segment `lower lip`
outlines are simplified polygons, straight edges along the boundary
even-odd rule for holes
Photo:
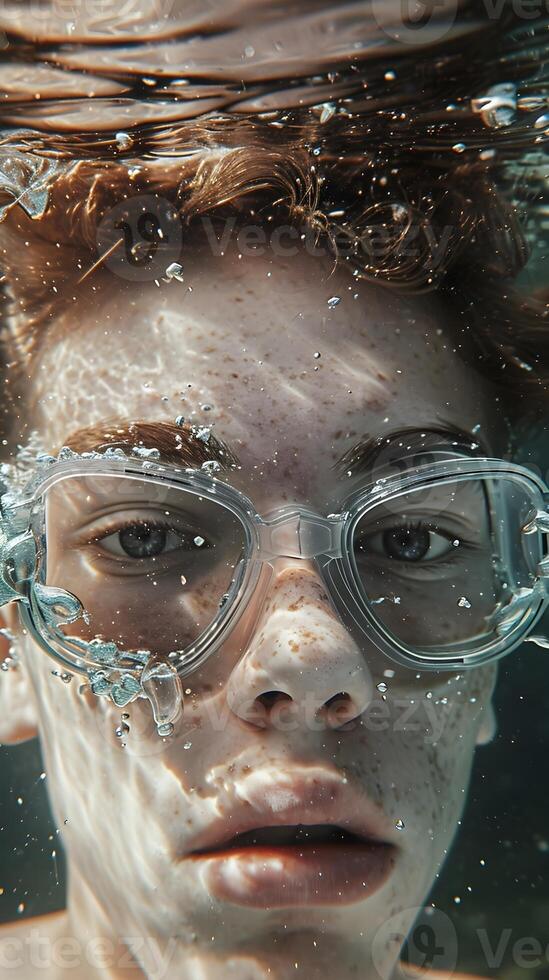
[[[262,846],[229,849],[192,855],[192,860],[202,865],[201,877],[210,894],[220,900],[243,906],[258,908],[273,908],[352,904],[368,898],[386,882],[395,864],[396,850],[393,846],[379,843],[357,843],[347,844],[343,842],[270,847]]]

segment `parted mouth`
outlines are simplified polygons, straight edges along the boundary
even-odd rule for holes
[[[352,832],[345,828],[336,824],[301,824],[295,824],[263,826],[246,830],[235,835],[217,846],[208,848],[208,853],[223,850],[239,850],[247,848],[262,847],[272,848],[283,847],[305,847],[340,844],[348,846],[369,844],[373,845],[383,843]],[[193,854],[200,854],[198,850]]]
[[[311,847],[345,849],[399,844],[398,835],[381,809],[370,800],[360,788],[323,766],[311,766],[307,770],[289,766],[284,774],[278,768],[258,768],[233,787],[226,806],[217,805],[218,815],[194,837],[186,853],[188,857],[204,856],[212,852],[260,849],[277,849],[299,847],[309,852]]]

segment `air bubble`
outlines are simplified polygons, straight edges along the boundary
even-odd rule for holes
[[[193,436],[197,439],[206,443],[209,441],[211,434],[211,427],[207,426],[199,426],[197,427],[193,427]]]
[[[468,609],[471,608],[471,604],[469,600],[465,596],[461,596],[458,600],[457,604],[459,608],[464,608]]]
[[[186,742],[185,742],[183,746],[184,750],[189,750],[192,746],[192,742],[188,741]]]
[[[119,738],[121,738],[128,734],[130,730],[128,725],[126,723],[122,723],[115,728],[115,735]]]
[[[381,693],[383,693],[383,694],[387,692],[388,688],[387,684],[385,682],[381,681],[376,686],[377,690]]]
[[[514,122],[517,106],[517,93],[515,84],[503,82],[489,88],[486,94],[471,100],[471,108],[473,112],[480,115],[483,122],[487,127],[496,128],[508,126]]]
[[[174,731],[174,725],[171,723],[165,723],[157,726],[157,732],[160,737],[168,737],[172,735]]]
[[[324,103],[321,108],[320,120],[320,124],[322,125],[328,122],[334,115],[336,111],[336,106],[332,103]]]
[[[203,463],[201,467],[202,471],[208,474],[214,474],[220,471],[221,465],[218,461],[214,460],[210,460]]]
[[[332,309],[336,307],[341,301],[341,297],[337,296],[333,296],[328,299],[327,304],[329,309]]]
[[[193,540],[195,545],[198,547],[200,547],[205,543],[205,539],[199,535],[196,535]]]
[[[460,154],[463,153],[466,149],[466,144],[462,143],[463,142],[459,142],[455,144],[452,147],[453,152]]]
[[[117,144],[117,148],[122,151],[127,151],[133,147],[133,139],[131,135],[126,132],[121,131],[116,133],[115,138]]]
[[[155,448],[148,448],[141,446],[134,446],[131,451],[132,455],[136,456],[142,459],[153,460],[160,459],[160,451]]]
[[[180,282],[184,282],[183,269],[181,263],[173,262],[168,265],[165,271],[165,281],[171,281],[175,279]]]
[[[405,826],[404,821],[400,818],[398,818],[395,822],[395,828],[400,831],[404,830]]]

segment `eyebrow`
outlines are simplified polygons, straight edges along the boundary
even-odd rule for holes
[[[405,427],[391,431],[381,436],[365,435],[347,451],[332,467],[339,476],[348,475],[354,476],[368,473],[385,450],[389,453],[387,463],[415,454],[432,452],[439,448],[461,450],[472,456],[479,455],[486,455],[488,451],[479,435],[467,431],[450,423],[430,423],[423,427]]]
[[[135,447],[159,450],[160,462],[192,468],[200,468],[204,462],[216,461],[226,474],[240,465],[236,452],[230,445],[213,434],[210,427],[185,423],[181,425],[163,420],[145,421],[112,418],[100,421],[89,427],[79,429],[67,436],[63,444],[78,453],[100,451],[109,448],[120,448],[129,453]],[[362,475],[369,471],[386,449],[391,453],[387,461],[401,459],[410,454],[433,451],[437,448],[457,448],[471,455],[485,455],[487,451],[476,434],[465,431],[450,423],[442,425],[434,423],[421,428],[407,427],[394,430],[382,436],[365,435],[349,449],[333,464],[332,469],[341,477],[345,475]]]
[[[187,423],[168,422],[164,420],[146,421],[113,418],[102,420],[89,427],[81,428],[67,436],[63,444],[77,453],[100,451],[110,448],[120,448],[129,453],[135,447],[158,450],[161,462],[192,468],[200,468],[202,464],[211,461],[219,463],[222,470],[230,472],[239,465],[238,457],[232,448],[213,434],[210,426]]]

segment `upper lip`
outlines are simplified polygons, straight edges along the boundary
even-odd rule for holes
[[[219,849],[238,834],[260,828],[293,825],[332,824],[371,842],[396,844],[395,828],[378,806],[371,801],[361,790],[342,775],[335,775],[322,767],[309,767],[304,771],[264,768],[255,770],[241,781],[235,781],[230,788],[226,805],[218,802],[219,815],[192,840],[190,853]]]

